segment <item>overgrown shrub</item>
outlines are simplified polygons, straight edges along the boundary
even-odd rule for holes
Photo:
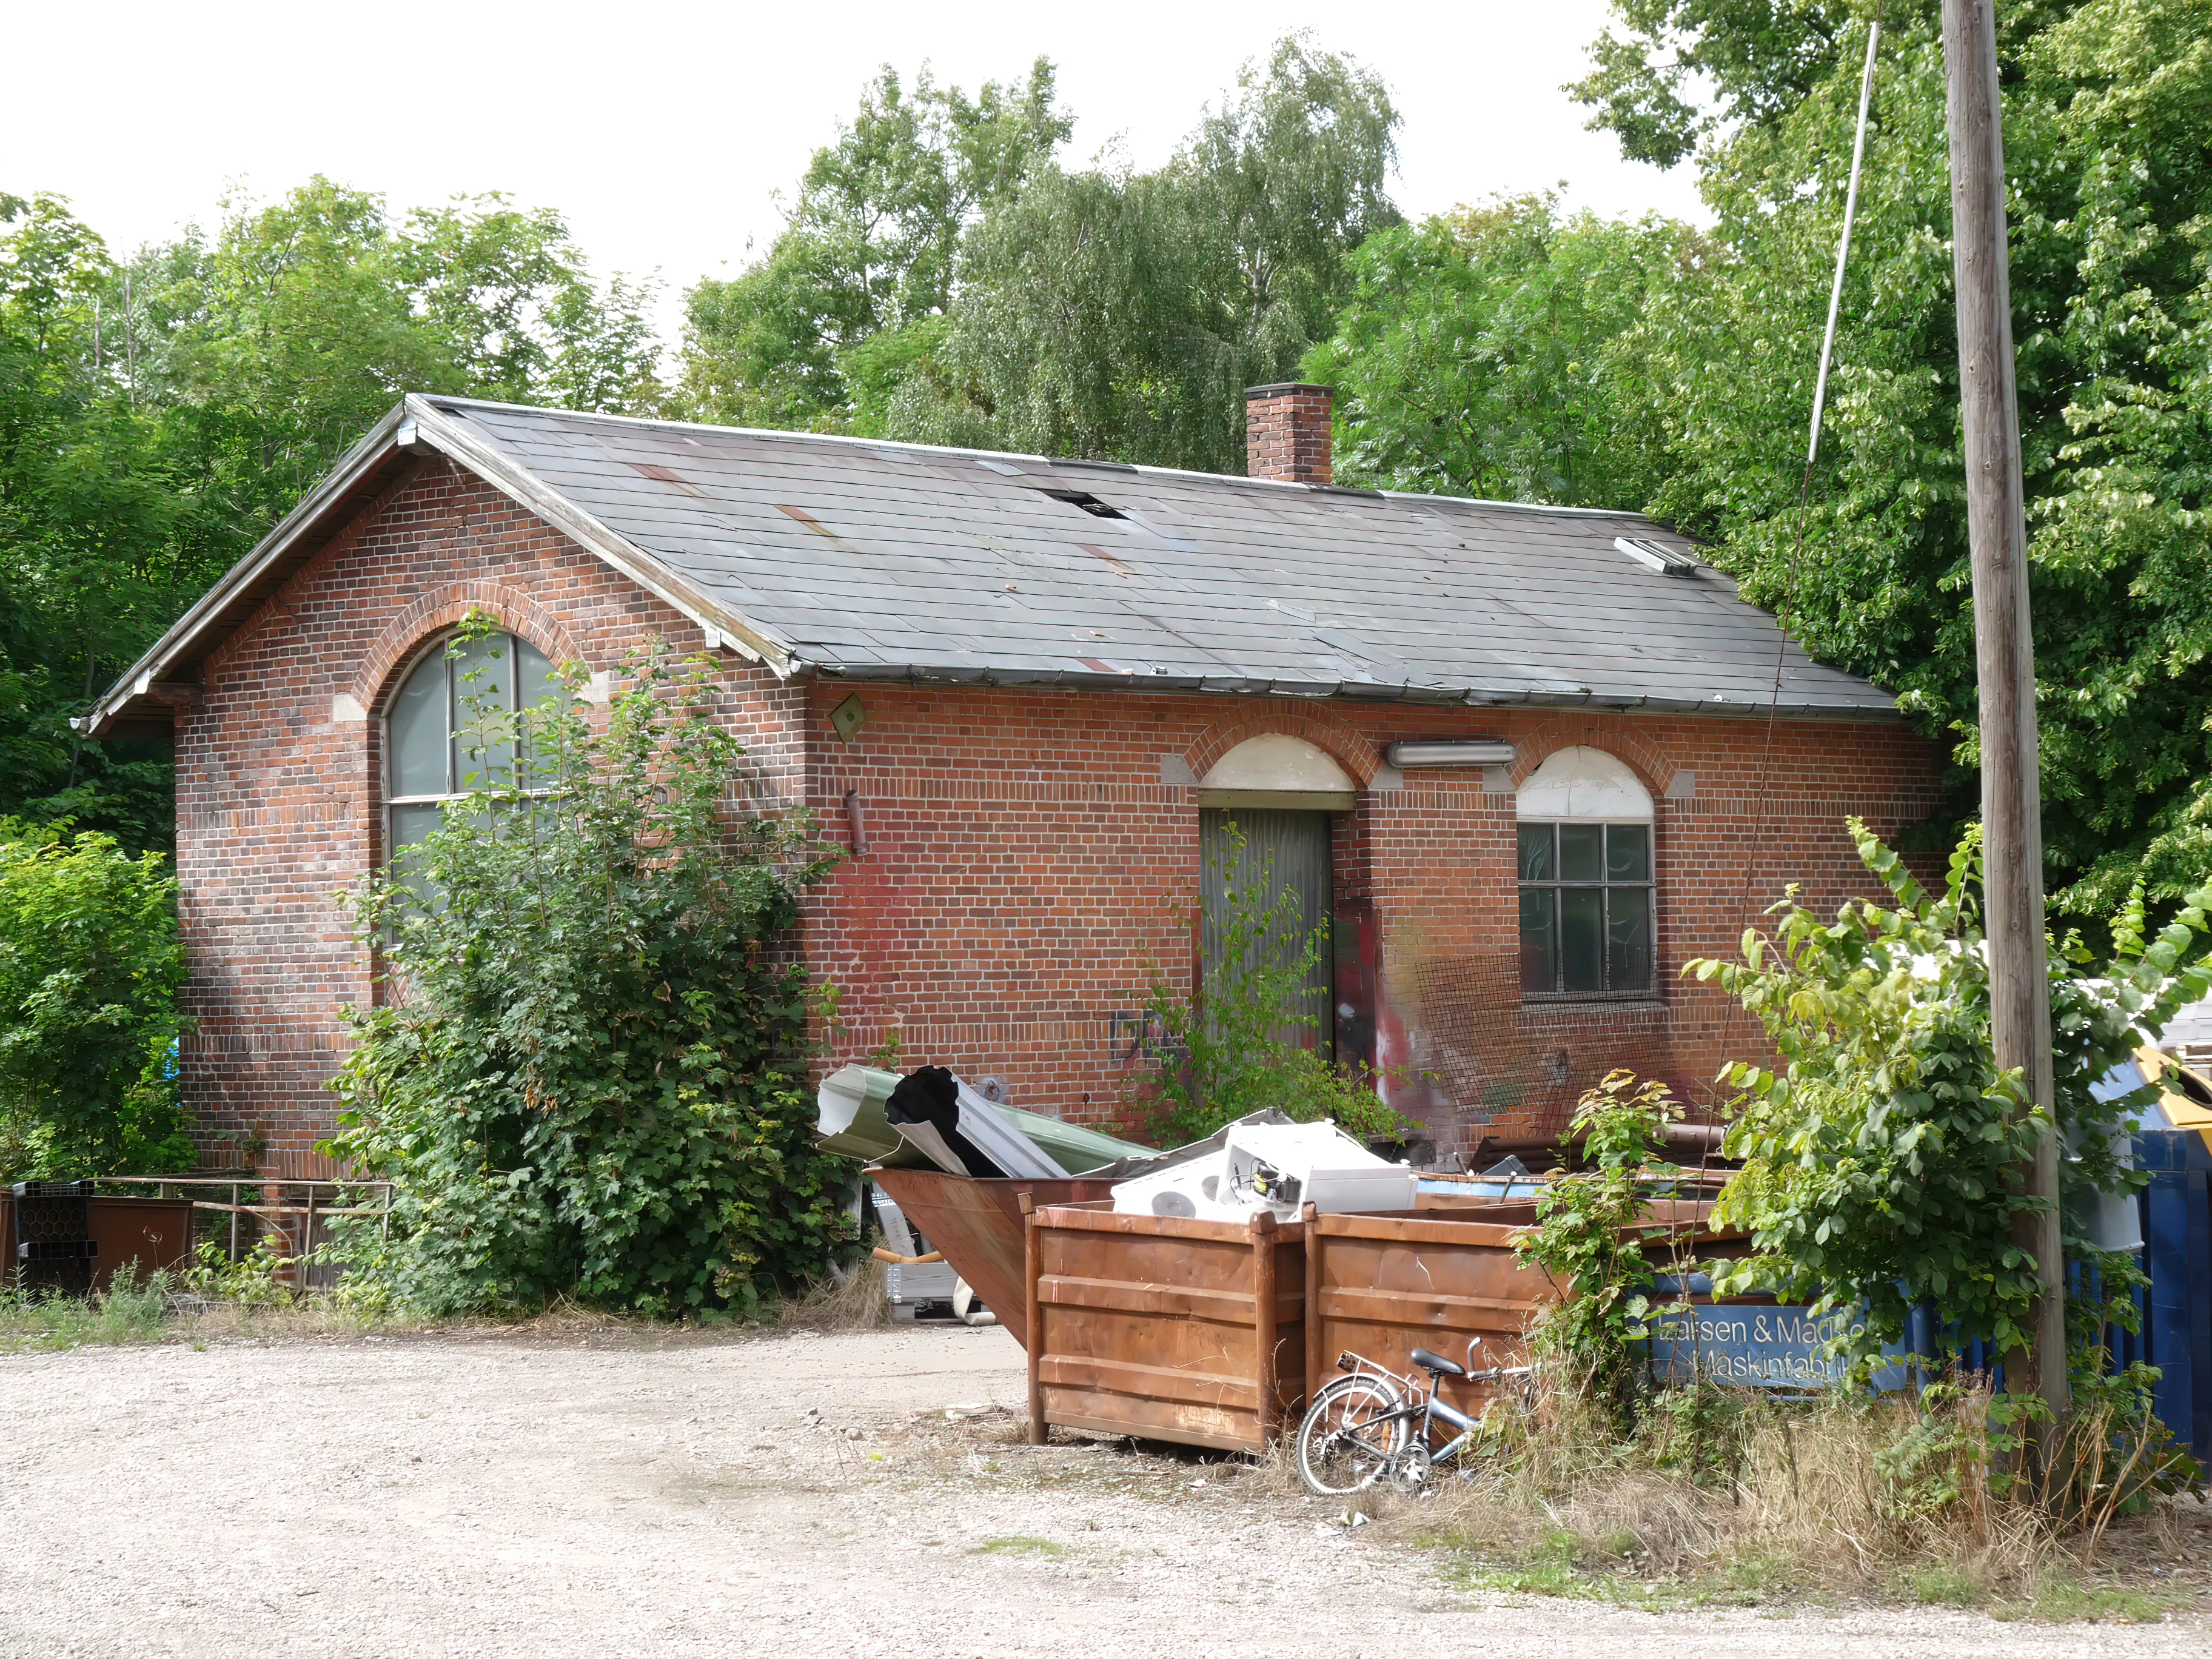
[[[1757,1281],[1831,1305],[1864,1305],[1862,1358],[1900,1338],[1914,1306],[1928,1304],[1941,1337],[1954,1353],[1978,1337],[2003,1352],[2025,1341],[2028,1307],[2039,1290],[2036,1263],[2012,1243],[2013,1218],[2045,1202],[2023,1193],[2017,1176],[2051,1121],[2028,1103],[2021,1074],[1996,1067],[1991,1038],[1989,975],[1979,920],[1980,830],[1972,828],[1953,854],[1943,894],[1932,897],[1861,821],[1849,821],[1863,860],[1893,891],[1896,908],[1851,899],[1828,924],[1799,903],[1794,886],[1775,908],[1773,937],[1747,930],[1742,962],[1692,961],[1684,971],[1720,983],[1759,1018],[1780,1057],[1779,1068],[1735,1063],[1722,1074],[1739,1091],[1725,1146],[1745,1164],[1723,1189],[1714,1218],[1752,1232],[1759,1252],[1732,1271],[1736,1285]],[[2212,889],[2205,889],[2146,945],[2140,893],[2112,924],[2116,951],[2098,978],[2077,936],[2052,945],[2051,966],[2057,1127],[2066,1144],[2061,1202],[2069,1256],[2099,1272],[2094,1316],[2077,1322],[2077,1376],[2090,1382],[2102,1375],[2102,1323],[2134,1321],[2126,1291],[2142,1279],[2130,1261],[2092,1249],[2085,1220],[2098,1194],[2138,1191],[2146,1177],[2117,1165],[2107,1135],[2151,1091],[2100,1101],[2091,1087],[2209,983],[2204,964],[2184,960],[2201,946]],[[2119,1385],[2140,1395],[2153,1373],[2130,1371]]]
[[[1316,1042],[1322,1019],[1310,1008],[1310,975],[1329,947],[1328,919],[1306,925],[1295,890],[1275,887],[1273,855],[1255,859],[1240,829],[1224,824],[1218,859],[1222,903],[1214,918],[1218,940],[1200,993],[1181,989],[1156,963],[1150,969],[1146,1011],[1158,1068],[1146,1074],[1134,1103],[1152,1133],[1168,1146],[1205,1138],[1240,1116],[1273,1108],[1300,1122],[1329,1117],[1355,1138],[1399,1137],[1415,1127],[1380,1098],[1373,1070],[1338,1061]]]
[[[559,695],[520,718],[478,709],[467,737],[488,787],[453,805],[401,870],[373,874],[351,895],[363,937],[384,952],[386,1000],[348,1015],[358,1044],[335,1083],[346,1103],[331,1152],[362,1172],[397,1182],[387,1242],[374,1218],[339,1228],[360,1297],[431,1312],[536,1304],[563,1293],[601,1307],[666,1315],[754,1311],[763,1295],[817,1271],[847,1239],[844,1167],[814,1150],[804,1075],[807,1001],[803,971],[778,951],[805,888],[830,867],[803,823],[734,811],[730,786],[741,747],[711,719],[706,669],[678,670],[658,646],[633,662],[603,721]]]
[[[107,836],[0,820],[0,1180],[171,1171],[191,1167],[195,1157],[177,1101],[174,1046],[185,1024],[177,1006],[185,968],[175,912],[176,884],[156,853],[130,859]]]
[[[1654,1276],[1644,1254],[1646,1243],[1666,1236],[1665,1226],[1638,1227],[1652,1182],[1678,1173],[1659,1158],[1667,1125],[1682,1114],[1662,1082],[1639,1082],[1631,1072],[1617,1069],[1580,1098],[1570,1133],[1582,1140],[1584,1167],[1547,1186],[1537,1200],[1538,1224],[1517,1237],[1514,1247],[1522,1258],[1551,1273],[1564,1298],[1547,1310],[1535,1334],[1538,1352],[1565,1364],[1596,1406],[1621,1430],[1632,1423],[1642,1358],[1631,1346],[1645,1334]]]

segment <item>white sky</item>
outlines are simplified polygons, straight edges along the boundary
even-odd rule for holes
[[[1074,6],[848,0],[834,4],[492,4],[476,0],[369,8],[226,0],[125,3],[89,9],[57,3],[11,9],[9,64],[0,64],[0,191],[56,191],[120,253],[213,214],[227,185],[272,197],[316,172],[386,194],[396,210],[492,188],[562,211],[599,272],[660,273],[670,291],[660,319],[672,336],[680,289],[705,275],[730,275],[780,227],[774,192],[789,188],[882,62],[909,73],[927,58],[940,79],[968,87],[1017,75],[1041,52],[1060,67],[1061,100],[1079,119],[1069,156],[1081,161],[1118,136],[1138,166],[1157,164],[1275,36],[1298,27],[1380,70],[1404,117],[1395,200],[1414,216],[1493,194],[1568,184],[1568,202],[1609,213],[1656,210],[1705,221],[1688,167],[1667,173],[1620,160],[1611,137],[1581,131],[1587,113],[1558,88],[1585,71],[1583,48],[1606,21],[1605,0],[1318,7],[1129,0]]]

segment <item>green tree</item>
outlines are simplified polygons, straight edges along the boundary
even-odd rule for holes
[[[1297,36],[1243,70],[1236,95],[1206,116],[1166,167],[1147,173],[1109,162],[1082,172],[1042,169],[1017,195],[989,210],[963,246],[950,327],[890,406],[894,435],[1242,472],[1244,386],[1290,377],[1352,290],[1347,256],[1370,232],[1399,220],[1385,191],[1398,117],[1378,76]]]
[[[143,386],[169,409],[179,445],[203,466],[244,535],[255,538],[406,391],[444,392],[623,413],[656,413],[663,396],[654,374],[658,349],[643,315],[651,293],[618,278],[600,290],[557,213],[516,209],[495,192],[395,218],[382,198],[318,177],[270,204],[229,201],[213,234],[195,231],[137,261],[154,344],[138,364]]]
[[[1628,157],[1670,167],[1691,154],[1701,139],[1725,127],[1773,126],[1796,110],[1832,73],[1834,43],[1854,9],[1836,0],[1615,0],[1614,9],[1626,38],[1606,29],[1591,46],[1593,73],[1565,89],[1598,110],[1588,126],[1615,133]],[[1699,100],[1699,90],[1710,90],[1711,102]]]
[[[564,1293],[612,1308],[667,1315],[752,1310],[763,1295],[818,1269],[846,1236],[847,1173],[814,1146],[805,1064],[807,1000],[804,975],[781,948],[804,888],[830,867],[805,838],[806,823],[733,814],[731,785],[740,748],[711,716],[714,687],[703,667],[680,672],[658,648],[635,663],[603,722],[558,695],[522,717],[478,708],[469,725],[477,756],[525,756],[446,816],[402,870],[368,876],[355,893],[363,941],[377,943],[389,968],[380,1006],[349,1012],[357,1041],[336,1083],[346,1103],[333,1152],[358,1170],[396,1182],[388,1237],[380,1218],[344,1239],[367,1293],[433,1312],[535,1304]]]
[[[693,417],[746,425],[842,429],[867,411],[856,396],[850,356],[880,335],[927,327],[951,305],[954,260],[963,230],[988,207],[1012,198],[1072,131],[1072,119],[1054,106],[1055,73],[1048,59],[1036,58],[1024,80],[986,83],[972,98],[957,87],[939,85],[925,66],[910,91],[888,64],[866,88],[853,122],[812,156],[785,228],[760,261],[732,279],[706,279],[686,295],[687,325],[680,396]]]
[[[131,848],[166,844],[173,830],[166,741],[83,742],[67,725],[406,390],[459,392],[572,407],[648,412],[660,399],[644,290],[621,281],[596,286],[557,216],[480,197],[393,221],[380,198],[318,179],[271,204],[228,204],[218,227],[119,262],[58,197],[0,198],[0,811],[111,830]]]
[[[112,830],[132,848],[166,842],[170,807],[166,744],[84,744],[67,722],[218,570],[225,538],[214,532],[189,467],[178,463],[158,414],[128,397],[124,366],[130,357],[123,283],[103,242],[56,197],[0,198],[0,812]]]
[[[1672,449],[1646,379],[1639,325],[1658,289],[1698,279],[1708,249],[1691,228],[1651,216],[1636,223],[1560,215],[1553,197],[1526,196],[1375,233],[1350,258],[1355,289],[1329,337],[1306,355],[1303,375],[1336,388],[1337,477],[1347,484],[1568,505],[1618,506],[1647,501],[1665,476]]]
[[[128,858],[111,838],[0,820],[0,1181],[167,1172],[191,1167],[195,1156],[177,1103],[175,1043],[186,1025],[177,1007],[185,968],[175,915],[175,884],[155,853]]]
[[[1627,32],[1600,45],[1597,73],[1577,88],[1632,152],[1665,163],[1697,150],[1704,191],[1716,214],[1711,258],[1695,278],[1652,286],[1631,340],[1664,434],[1662,477],[1642,505],[1709,538],[1752,600],[1780,611],[1814,654],[1893,688],[1925,730],[1953,744],[1952,807],[1912,843],[1939,847],[1955,833],[1975,794],[1977,700],[1963,498],[1942,48],[1936,5],[1887,6],[1877,95],[1820,469],[1800,514],[1804,432],[1848,168],[1868,5],[1621,0]],[[2169,908],[2212,872],[2212,526],[2204,510],[2212,428],[2212,43],[2201,0],[2069,0],[2000,17],[2014,311],[2043,747],[2044,842],[2057,910],[2100,929],[2137,880]]]
[[[1954,1348],[1982,1337],[2002,1353],[2021,1344],[2039,1284],[2035,1261],[2012,1242],[2013,1218],[2048,1203],[2021,1191],[2017,1173],[2053,1120],[2029,1103],[2020,1073],[1999,1070],[1994,1057],[1988,972],[1978,916],[1979,830],[1970,831],[1953,854],[1944,891],[1927,894],[1894,854],[1855,819],[1850,824],[1863,861],[1892,890],[1895,908],[1849,900],[1829,923],[1800,903],[1794,887],[1778,907],[1772,935],[1747,932],[1741,962],[1691,962],[1684,971],[1720,983],[1761,1021],[1778,1057],[1776,1065],[1737,1064],[1725,1075],[1740,1091],[1725,1149],[1744,1164],[1723,1189],[1714,1218],[1751,1232],[1759,1254],[1732,1270],[1738,1284],[1761,1280],[1789,1296],[1820,1295],[1823,1306],[1866,1307],[1862,1357],[1902,1338],[1910,1310],[1924,1301]],[[2065,1138],[2061,1219],[2069,1256],[2103,1269],[2108,1297],[2099,1311],[2133,1328],[2127,1288],[2144,1281],[2131,1263],[2094,1252],[2087,1223],[2100,1193],[2137,1191],[2147,1177],[2115,1164],[2110,1134],[2152,1091],[2100,1100],[2094,1086],[2212,981],[2202,959],[2209,887],[2147,943],[2139,896],[2112,921],[2113,958],[2094,980],[2077,939],[2054,942],[2051,953],[2057,1131]],[[2100,1320],[2076,1331],[2077,1363],[2102,1370]]]

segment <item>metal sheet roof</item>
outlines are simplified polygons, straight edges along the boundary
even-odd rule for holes
[[[1867,680],[1814,663],[1718,570],[1662,574],[1614,547],[1627,536],[1688,551],[1692,543],[1642,515],[1297,485],[1117,465],[956,451],[840,437],[709,427],[416,396],[379,428],[386,446],[426,443],[471,466],[701,622],[786,672],[995,684],[1058,683],[1712,712],[1895,718],[1894,699]],[[112,718],[130,690],[177,660],[205,600],[94,711]],[[373,465],[374,433],[340,468]]]

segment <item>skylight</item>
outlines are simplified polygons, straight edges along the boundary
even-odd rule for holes
[[[1698,560],[1692,556],[1650,538],[1620,537],[1613,541],[1615,548],[1644,568],[1669,576],[1692,577],[1700,567]]]

